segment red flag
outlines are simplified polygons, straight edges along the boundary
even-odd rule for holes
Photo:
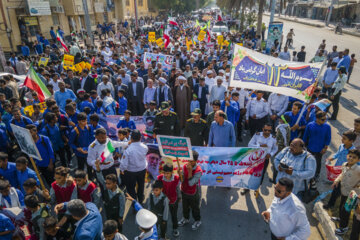
[[[218,21],[223,21],[222,17],[220,16],[222,15],[218,15],[217,18]]]
[[[207,42],[209,43],[211,39],[211,36],[208,30],[207,30],[206,34],[207,32]]]
[[[92,67],[94,67],[95,59],[95,57],[93,57],[90,64],[91,64]]]
[[[168,34],[168,27],[167,27],[164,32],[163,35],[164,40],[165,38],[164,48],[168,48],[166,47],[168,46],[170,42],[170,38]]]

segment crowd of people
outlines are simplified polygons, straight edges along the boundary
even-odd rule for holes
[[[145,122],[150,118],[154,125],[147,132],[147,142],[156,143],[156,135],[182,136],[189,137],[193,146],[224,147],[248,146],[265,148],[266,154],[261,183],[270,162],[273,170],[272,181],[275,185],[275,198],[270,208],[261,214],[269,223],[273,239],[307,239],[310,235],[310,228],[303,203],[308,190],[315,190],[324,163],[342,167],[342,173],[334,180],[332,197],[324,207],[333,208],[337,198],[341,196],[338,234],[346,234],[350,213],[345,208],[346,199],[352,190],[360,192],[360,118],[354,119],[354,128],[342,133],[342,143],[335,154],[324,161],[323,157],[331,143],[331,129],[328,121],[337,119],[341,92],[349,78],[356,60],[354,53],[349,57],[349,48],[339,52],[335,46],[327,53],[325,39],[310,62],[326,62],[328,67],[309,103],[280,94],[229,86],[233,44],[240,43],[247,47],[261,52],[261,36],[257,36],[254,29],[237,32],[224,33],[224,38],[230,42],[230,46],[217,46],[216,36],[209,36],[214,47],[209,48],[204,41],[186,46],[185,36],[191,38],[198,32],[193,22],[182,16],[177,18],[180,26],[168,27],[170,39],[166,48],[148,41],[146,32],[127,22],[98,25],[98,39],[94,44],[85,33],[73,35],[69,50],[74,57],[74,64],[84,61],[93,63],[91,69],[84,68],[81,72],[63,66],[62,59],[64,51],[55,40],[53,27],[50,32],[53,39],[49,41],[40,33],[33,53],[24,41],[21,54],[11,54],[4,72],[20,75],[27,74],[30,62],[37,76],[50,94],[44,103],[40,102],[39,92],[26,86],[20,86],[11,74],[3,76],[0,80],[0,203],[1,209],[17,207],[23,210],[23,221],[34,239],[127,239],[122,233],[126,199],[131,200],[141,232],[137,239],[167,239],[167,223],[171,217],[173,237],[180,236],[179,228],[190,222],[190,211],[194,220],[191,227],[195,231],[201,226],[200,202],[201,198],[200,189],[201,168],[197,163],[198,153],[194,151],[192,159],[175,173],[173,165],[165,164],[160,175],[153,181],[151,194],[147,199],[144,193],[148,147],[131,116],[142,116]],[[11,124],[28,129],[42,159],[34,159],[40,175],[36,174],[26,154],[22,154],[16,142]],[[0,210],[0,236],[5,239],[23,235],[16,226],[21,225],[19,218]],[[274,45],[270,54],[284,60],[305,62],[305,46],[291,59],[288,49],[295,34],[291,29],[284,47]],[[158,53],[175,56],[171,67],[168,72],[155,60],[145,69],[144,56],[145,52]],[[100,119],[110,115],[124,115],[117,125],[118,135],[110,139],[108,133],[100,123]],[[359,239],[360,225],[360,204],[354,214],[351,240]],[[330,107],[322,109],[314,103],[329,98],[333,108],[331,119],[326,118]],[[46,65],[38,65],[41,56],[50,59]],[[182,205],[182,218],[178,220],[178,207],[181,199]],[[146,18],[139,25],[151,24],[155,19]],[[241,194],[245,195],[250,190],[242,189]]]

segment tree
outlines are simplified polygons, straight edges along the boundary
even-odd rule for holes
[[[256,34],[259,35],[261,35],[262,25],[262,17],[264,8],[265,0],[259,0],[258,18],[257,23],[257,30]]]
[[[168,11],[172,10],[176,13],[183,13],[181,14],[195,10],[196,6],[192,0],[151,0],[150,4],[152,8],[154,8],[158,10],[163,10]],[[206,2],[206,0],[199,0],[199,6],[203,6]]]

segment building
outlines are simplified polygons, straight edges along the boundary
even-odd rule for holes
[[[138,18],[148,16],[155,16],[155,10],[152,9],[149,5],[150,5],[150,1],[148,0],[123,0],[125,1],[126,13],[125,11],[126,17],[127,18],[134,18],[135,16],[135,2],[137,5],[137,10]]]
[[[3,26],[0,26],[0,44],[4,52],[8,53],[14,51],[20,51],[22,41],[31,46],[36,39],[37,33],[42,33],[46,39],[51,39],[50,32],[50,27],[54,27],[55,31],[59,26],[64,32],[66,37],[70,36],[72,31],[79,31],[86,29],[84,13],[83,0],[0,0],[0,13]],[[98,23],[109,22],[117,22],[124,19],[125,15],[125,0],[86,0],[91,24],[91,28],[94,32]],[[146,10],[141,9],[142,13]]]

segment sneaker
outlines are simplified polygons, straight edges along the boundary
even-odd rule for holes
[[[346,228],[337,228],[335,231],[336,234],[339,235],[343,235],[348,231],[348,227],[344,227]]]
[[[183,218],[178,222],[179,227],[180,226],[183,226],[189,223],[189,219]]]
[[[192,226],[192,230],[196,230],[200,227],[201,223],[201,221],[195,221]]]
[[[174,229],[173,231],[173,235],[174,237],[178,237],[180,234],[178,229]]]
[[[340,218],[338,217],[331,217],[331,220],[335,222],[340,222]]]
[[[249,192],[249,189],[242,189],[241,191],[241,195],[244,195]]]

